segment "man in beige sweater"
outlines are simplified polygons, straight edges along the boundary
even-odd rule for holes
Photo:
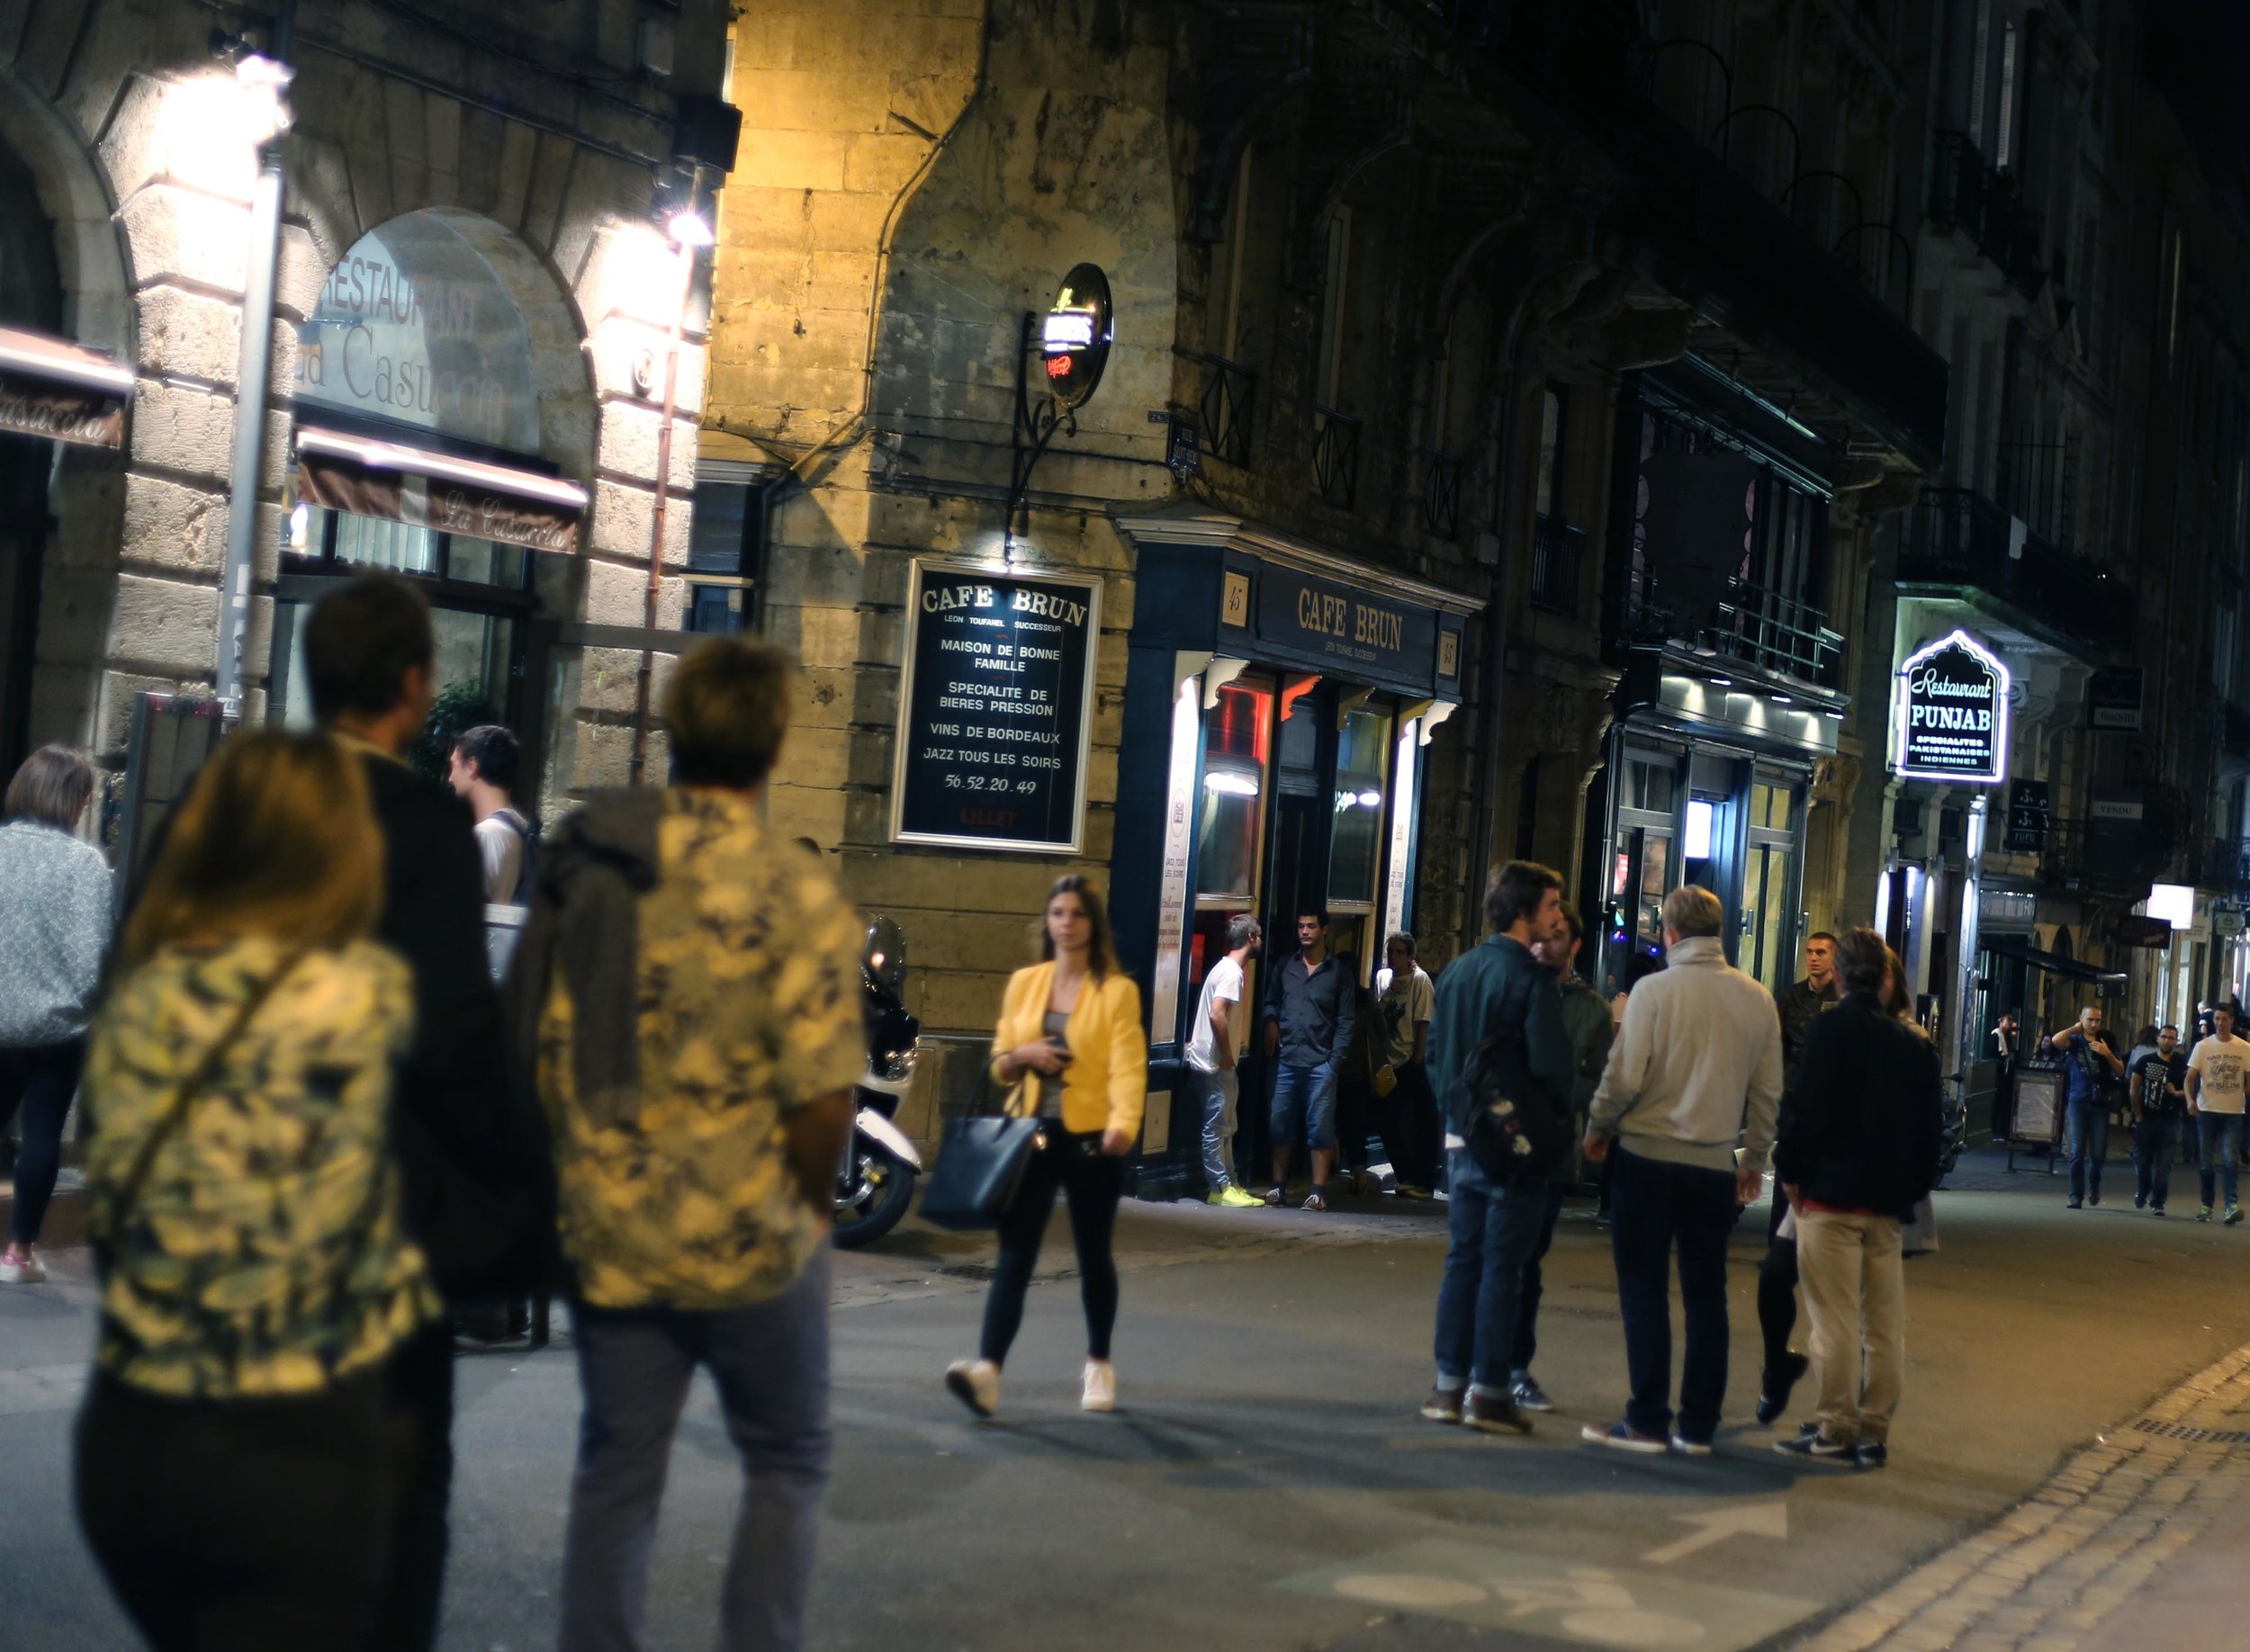
[[[1588,1424],[1582,1435],[1589,1442],[1652,1455],[1670,1448],[1688,1455],[1708,1454],[1726,1385],[1728,1322],[1724,1273],[1724,1245],[1741,1208],[1757,1198],[1773,1141],[1782,1084],[1781,1031],[1774,1000],[1756,981],[1726,963],[1722,940],[1724,909],[1710,891],[1688,885],[1671,892],[1662,909],[1669,966],[1641,983],[1629,998],[1623,1024],[1591,1106],[1585,1149],[1589,1161],[1617,1154],[1612,1182],[1613,1243],[1625,1333],[1632,1397],[1623,1421],[1606,1429]],[[1670,1405],[1670,1260],[1677,1244],[1686,1337],[1677,1428]]]

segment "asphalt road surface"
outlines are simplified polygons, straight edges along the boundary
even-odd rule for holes
[[[2135,1212],[2121,1164],[2100,1209],[2066,1212],[2060,1181],[1973,1158],[1939,1199],[1942,1251],[1910,1264],[1909,1384],[1886,1471],[1854,1475],[1791,1464],[1750,1419],[1758,1353],[1751,1299],[1764,1213],[1745,1216],[1732,1252],[1734,1337],[1730,1414],[1712,1459],[1629,1459],[1581,1446],[1579,1425],[1616,1417],[1624,1401],[1622,1342],[1605,1235],[1574,1205],[1552,1257],[1537,1373],[1562,1407],[1528,1440],[1490,1438],[1420,1422],[1444,1208],[1372,1198],[1328,1215],[1128,1205],[1119,1230],[1125,1300],[1116,1343],[1121,1411],[1102,1418],[1076,1410],[1080,1330],[1066,1228],[1058,1220],[994,1423],[976,1424],[940,1385],[944,1363],[973,1350],[987,1243],[908,1225],[880,1251],[841,1259],[834,1323],[838,1444],[810,1640],[824,1652],[1053,1652],[1588,1647],[1730,1648],[1791,1645],[1926,1556],[2010,1509],[2076,1448],[2250,1338],[2250,1231]],[[500,1652],[550,1646],[578,1392],[566,1333],[547,1351],[464,1358],[446,1648]],[[92,1324],[84,1253],[61,1252],[55,1284],[0,1289],[0,1648],[102,1652],[135,1646],[77,1538],[68,1495],[68,1432]],[[658,1545],[651,1648],[706,1648],[738,1479],[714,1405],[701,1391],[682,1424]]]

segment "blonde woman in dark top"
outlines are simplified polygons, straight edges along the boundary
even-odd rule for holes
[[[178,815],[122,943],[117,977],[92,1029],[86,1094],[95,1131],[87,1166],[92,1226],[103,1272],[94,1378],[78,1426],[77,1497],[88,1540],[125,1608],[156,1648],[374,1648],[375,1609],[396,1587],[400,1495],[420,1423],[390,1381],[392,1356],[442,1312],[421,1252],[402,1232],[389,1127],[392,1064],[412,1034],[411,986],[404,964],[369,939],[382,900],[381,849],[360,762],[328,737],[259,732],[236,735],[205,770]]]

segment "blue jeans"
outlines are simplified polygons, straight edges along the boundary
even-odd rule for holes
[[[2098,1199],[2101,1188],[2102,1172],[2108,1149],[2110,1122],[2107,1106],[2098,1098],[2069,1100],[2067,1109],[2071,1197],[2074,1201],[2083,1199],[2090,1190]]]
[[[1203,1090],[1201,1140],[1202,1168],[1208,1191],[1217,1192],[1231,1185],[1232,1178],[1228,1168],[1227,1146],[1236,1127],[1238,1072],[1233,1069],[1206,1071],[1191,1066],[1190,1070]]]
[[[1550,1250],[1567,1190],[1562,1185],[1549,1184],[1540,1190],[1544,1199],[1542,1219],[1524,1263],[1516,1331],[1511,1346],[1511,1379],[1528,1378],[1536,1351],[1536,1318],[1544,1295],[1544,1261]]]
[[[641,1646],[651,1552],[674,1432],[697,1366],[709,1369],[746,1478],[721,1595],[719,1646],[730,1652],[793,1652],[800,1647],[831,1441],[828,1415],[830,1259],[824,1244],[797,1279],[777,1297],[747,1306],[716,1311],[572,1307],[584,1405],[563,1558],[562,1652],[636,1652]]]
[[[1435,1350],[1440,1386],[1456,1388],[1467,1380],[1487,1396],[1507,1396],[1515,1363],[1511,1349],[1519,1310],[1526,1262],[1539,1236],[1547,1207],[1547,1188],[1535,1182],[1518,1187],[1497,1184],[1463,1148],[1448,1154],[1450,1244],[1443,1271],[1436,1308]]]
[[[2146,1114],[2137,1127],[2137,1190],[2139,1198],[2156,1210],[2164,1210],[2167,1199],[2172,1169],[2179,1155],[2183,1121],[2179,1112]]]
[[[2238,1160],[2245,1124],[2243,1114],[2216,1114],[2207,1110],[2198,1113],[2200,1155],[2200,1176],[2201,1202],[2206,1208],[2214,1204],[2214,1171],[2218,1171],[2228,1206],[2237,1204]]]
[[[1615,1164],[1611,1190],[1612,1236],[1625,1340],[1631,1396],[1624,1419],[1635,1432],[1663,1438],[1673,1421],[1670,1405],[1671,1333],[1668,1274],[1676,1246],[1686,1332],[1678,1432],[1691,1441],[1709,1443],[1720,1420],[1727,1378],[1728,1318],[1724,1268],[1727,1237],[1740,1214],[1733,1174],[1641,1157],[1613,1141],[1609,1156]]]
[[[1336,1083],[1332,1064],[1323,1063],[1313,1066],[1282,1064],[1278,1067],[1270,1113],[1271,1132],[1274,1152],[1285,1152],[1295,1145],[1301,1126],[1308,1148],[1332,1152],[1337,1145],[1335,1123]]]

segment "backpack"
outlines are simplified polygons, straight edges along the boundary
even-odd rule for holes
[[[1530,987],[1528,982],[1515,988],[1496,1005],[1487,1029],[1446,1100],[1447,1120],[1483,1173],[1501,1183],[1544,1181],[1570,1149],[1573,1126],[1565,1109],[1558,1107],[1529,1070],[1524,1029]]]
[[[496,816],[504,820],[517,833],[521,843],[521,863],[515,894],[515,904],[528,905],[535,880],[541,838],[540,824],[511,804],[496,811]]]

